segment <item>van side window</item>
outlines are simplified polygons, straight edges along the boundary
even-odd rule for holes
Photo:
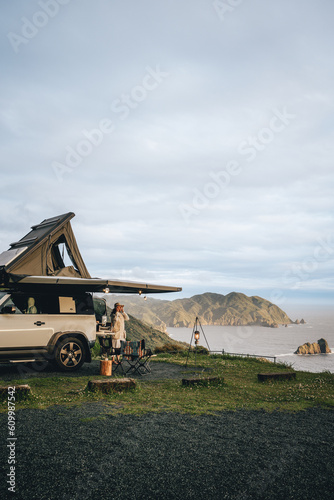
[[[59,307],[58,296],[50,294],[30,293],[12,293],[12,299],[16,308],[20,310],[23,314],[59,314]]]
[[[37,296],[36,297],[36,303],[39,313],[44,314],[59,314],[59,299],[58,295],[54,294],[41,294]]]
[[[0,314],[48,314],[52,315],[65,314],[88,315],[95,315],[92,295],[88,293],[82,293],[73,296],[59,295],[55,293],[35,293],[35,290],[28,293],[14,292],[0,305]]]
[[[95,315],[93,300],[92,295],[88,293],[87,293],[75,297],[76,309],[76,313],[80,315]]]

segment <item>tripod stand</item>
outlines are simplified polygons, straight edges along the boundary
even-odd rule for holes
[[[196,317],[191,337],[190,344],[187,356],[186,364],[186,368],[187,367],[189,355],[191,350],[191,347],[193,336],[195,340],[195,366],[196,368],[197,360],[197,347],[199,342],[200,334],[199,327],[204,337],[209,351],[210,351],[210,348],[202,326],[198,317]]]

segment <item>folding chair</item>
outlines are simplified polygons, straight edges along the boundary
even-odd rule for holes
[[[121,345],[122,351],[123,357],[122,355],[123,361],[123,370],[127,373],[133,372],[137,372],[136,365],[137,361],[139,357],[139,352],[140,342],[136,341],[129,341],[123,342],[122,340]]]
[[[120,348],[112,348],[111,352],[113,356],[114,361],[113,362],[113,371],[116,372],[119,367],[123,374],[127,373],[126,372],[123,367],[122,362],[122,358],[124,358],[124,350],[126,342],[121,340],[120,344]]]
[[[128,365],[125,369],[125,373],[133,372],[142,375],[145,373],[150,373],[151,371],[148,363],[153,351],[149,349],[145,349],[145,341],[144,339],[140,341],[129,341],[124,343],[123,350],[123,358],[124,362]]]
[[[145,339],[141,339],[141,353],[137,361],[137,364],[138,370],[142,369],[144,374],[145,373],[151,373],[151,370],[149,364],[150,358],[153,354],[153,353],[150,348],[146,349],[145,346]]]

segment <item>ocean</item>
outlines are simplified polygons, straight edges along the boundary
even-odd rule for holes
[[[208,326],[202,325],[204,336],[200,328],[200,337],[199,344],[213,351],[222,351],[239,354],[255,354],[261,356],[272,356],[277,358],[275,362],[287,362],[296,370],[315,372],[329,371],[334,373],[334,316],[332,312],[326,311],[322,312],[314,312],[304,316],[306,324],[291,324],[286,327],[282,326],[278,328],[269,328],[258,326],[245,326],[241,327],[231,326]],[[321,338],[326,339],[332,352],[331,354],[306,355],[297,355],[293,353],[298,347],[306,342],[314,343]],[[190,342],[193,328],[173,328],[167,327],[168,334],[175,340]]]

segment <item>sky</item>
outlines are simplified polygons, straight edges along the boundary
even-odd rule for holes
[[[140,281],[182,287],[183,292],[163,298],[187,297],[208,291],[225,294],[234,291],[261,296],[286,309],[293,303],[331,305],[334,295],[333,263],[334,247],[333,216],[334,83],[333,46],[334,3],[330,0],[214,0],[38,0],[18,0],[1,5],[0,30],[1,72],[0,95],[1,159],[0,240],[1,252],[43,219],[72,211],[77,215],[71,222],[81,253],[92,276]]]

